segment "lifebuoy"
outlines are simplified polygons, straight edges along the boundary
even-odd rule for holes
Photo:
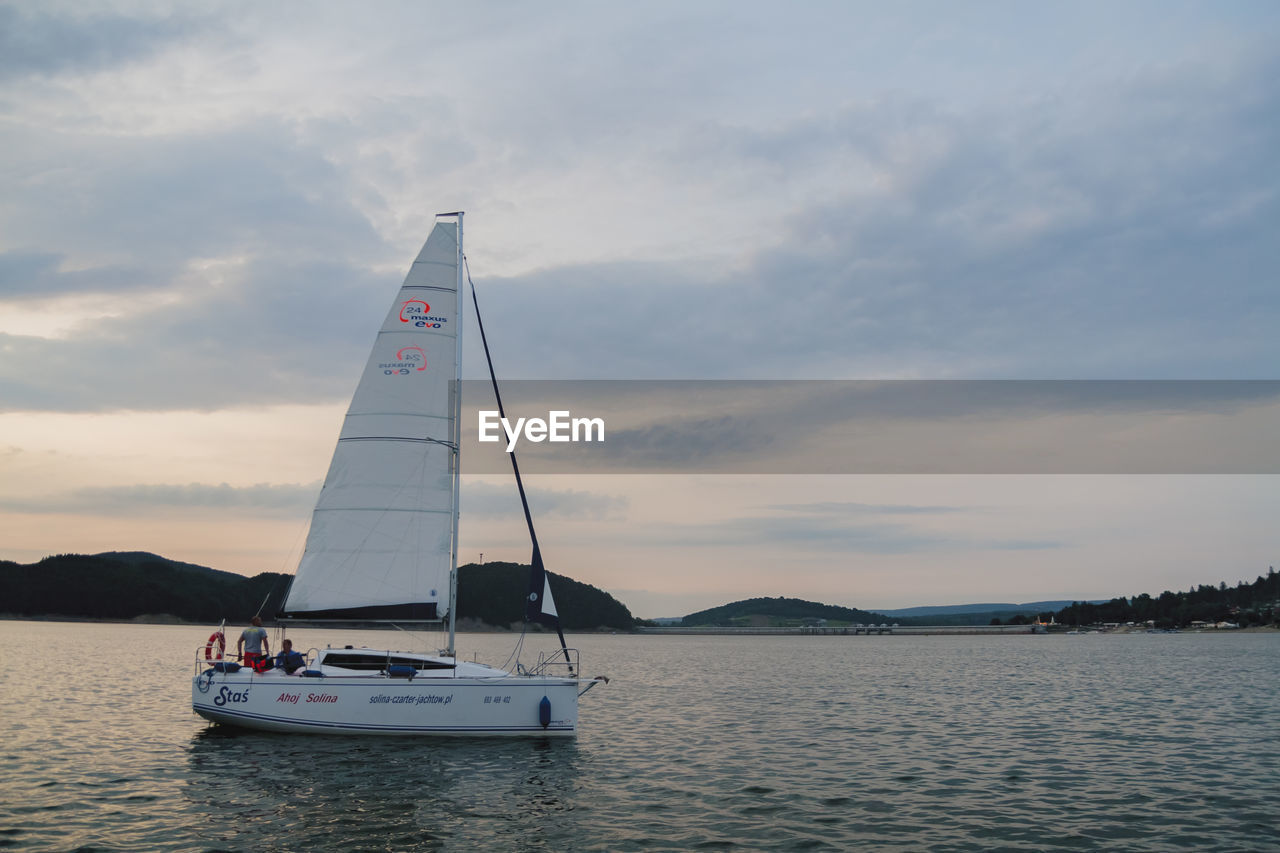
[[[206,661],[217,661],[223,659],[226,646],[224,634],[220,631],[215,631],[208,639],[205,649],[205,657]]]

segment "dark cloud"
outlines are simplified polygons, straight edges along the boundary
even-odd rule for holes
[[[105,266],[89,269],[63,270],[61,266],[67,258],[66,254],[14,251],[0,254],[0,300],[18,301],[88,293],[123,293],[143,291],[157,287],[162,283],[156,279],[157,271],[139,267]]]
[[[677,421],[609,431],[605,442],[609,454],[643,470],[648,466],[676,467],[714,465],[714,459],[766,452],[778,437],[754,428],[752,422],[726,415],[706,418],[683,418]]]
[[[22,225],[67,248],[60,251],[18,251],[0,256],[0,298],[22,299],[79,294],[85,298],[67,310],[71,333],[56,339],[0,334],[0,410],[209,409],[248,403],[330,400],[349,394],[399,278],[372,274],[368,265],[385,259],[388,248],[353,206],[340,176],[319,150],[296,142],[282,125],[270,121],[191,139],[130,139],[98,154],[96,166],[62,174],[19,192],[32,211]],[[120,261],[87,265],[83,258],[115,258]],[[100,317],[106,307],[121,316]]]
[[[161,17],[126,16],[84,9],[81,14],[52,14],[36,5],[21,6],[0,4],[0,80],[27,75],[53,75],[65,72],[89,72],[141,60],[198,32],[206,35],[217,22],[181,8]]]
[[[477,277],[499,373],[510,378],[844,378],[848,377],[1269,378],[1280,360],[1275,333],[1280,307],[1272,282],[1280,271],[1280,195],[1271,162],[1280,145],[1280,100],[1274,59],[1243,57],[1209,75],[1201,65],[1170,65],[1113,85],[1062,86],[1041,96],[964,108],[915,96],[859,100],[749,126],[706,118],[661,129],[665,156],[655,164],[644,133],[596,138],[598,161],[646,162],[645,178],[679,185],[730,188],[724,203],[778,204],[779,218],[731,268],[684,265],[664,257],[543,269],[509,278]],[[158,308],[132,303],[112,319],[89,318],[64,339],[1,338],[0,404],[9,411],[210,408],[270,401],[337,400],[349,393],[378,320],[403,272],[417,246],[390,246],[369,221],[368,210],[393,204],[362,179],[348,155],[376,135],[417,126],[402,116],[408,107],[446,116],[411,162],[451,172],[486,151],[455,126],[458,116],[437,100],[376,101],[347,118],[247,119],[217,129],[133,136],[29,125],[8,125],[6,141],[18,180],[7,182],[3,226],[11,248],[0,257],[0,300],[27,300],[50,295],[170,295]],[[526,168],[572,169],[575,159],[553,150],[541,161],[515,136],[508,164],[532,156]],[[640,448],[683,440],[671,425],[618,435]],[[822,198],[797,213],[790,185],[826,175]],[[384,186],[405,176],[372,156],[363,162]],[[671,211],[671,229],[695,235],[708,225]],[[466,373],[482,376],[477,347],[470,348]],[[431,211],[394,211],[397,218],[421,215],[426,233]]]
[[[1267,84],[1280,70],[1273,61],[1243,63],[1229,75],[1207,80],[1201,67],[1175,67],[1157,79],[960,114],[931,103],[871,103],[768,132],[725,127],[715,140],[700,139],[695,164],[745,171],[803,169],[806,163],[861,163],[850,177],[833,171],[831,181],[849,185],[848,197],[782,217],[779,232],[763,233],[751,263],[727,275],[699,278],[673,264],[609,264],[546,271],[486,285],[503,310],[489,312],[498,337],[523,356],[522,375],[600,377],[837,377],[902,375],[1081,378],[1269,378],[1279,355],[1272,329],[1280,318],[1280,303],[1271,282],[1280,270],[1280,186],[1272,176],[1270,152],[1280,148],[1280,90]],[[547,318],[554,336],[528,318]],[[698,228],[673,215],[673,227]],[[684,178],[698,180],[696,165]]]
[[[224,289],[199,287],[178,304],[156,307],[122,320],[98,320],[92,315],[64,340],[0,334],[0,410],[102,411],[117,410],[216,409],[246,403],[312,402],[337,399],[352,391],[386,304],[381,300],[395,288],[369,287],[368,271],[328,265],[253,262],[240,271],[250,283]],[[370,290],[378,294],[377,307],[368,297]]]
[[[147,272],[150,283],[178,285],[176,280],[188,264],[220,259],[263,257],[270,264],[309,262],[340,265],[355,257],[365,262],[386,260],[386,246],[352,202],[349,177],[334,166],[323,147],[300,141],[296,124],[278,119],[255,119],[215,130],[183,133],[122,136],[68,128],[14,127],[7,134],[15,171],[46,172],[28,180],[13,181],[6,198],[5,223],[10,239],[23,238],[32,247],[21,251],[27,256],[55,255],[79,269],[78,286],[104,291],[119,283],[112,266],[93,262],[99,258],[120,258],[123,265]],[[256,294],[270,299],[271,281],[261,281]]]

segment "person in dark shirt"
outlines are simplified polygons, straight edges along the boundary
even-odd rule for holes
[[[291,639],[283,639],[282,644],[282,650],[275,658],[275,667],[281,669],[287,674],[293,674],[306,665],[305,657],[300,653],[293,650]]]

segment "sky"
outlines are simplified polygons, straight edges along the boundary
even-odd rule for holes
[[[141,550],[244,574],[293,569],[347,403],[376,328],[438,212],[466,209],[466,248],[501,377],[524,380],[1275,380],[1280,357],[1280,83],[1280,6],[1256,2],[1008,3],[563,3],[140,3],[0,2],[0,558],[28,562],[54,553]],[[1280,423],[1274,401],[1251,410],[1252,439],[1236,447],[1259,471],[1172,466],[1166,473],[1004,472],[543,474],[529,482],[547,567],[613,593],[639,617],[672,616],[746,597],[785,595],[869,609],[970,602],[1100,598],[1254,578],[1277,561],[1277,446],[1255,439]],[[461,558],[527,560],[528,544],[509,479],[484,473],[463,480]],[[470,329],[465,375],[484,375]],[[1132,447],[1161,438],[1150,424],[1129,436]],[[1227,430],[1199,446],[1235,444]],[[1020,446],[1012,426],[995,438]]]

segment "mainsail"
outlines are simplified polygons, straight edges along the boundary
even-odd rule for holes
[[[284,616],[305,619],[366,619],[433,620],[444,617],[456,530],[454,522],[458,371],[458,222],[438,222],[413,264],[379,332],[347,414],[313,518],[304,553],[284,605]]]

